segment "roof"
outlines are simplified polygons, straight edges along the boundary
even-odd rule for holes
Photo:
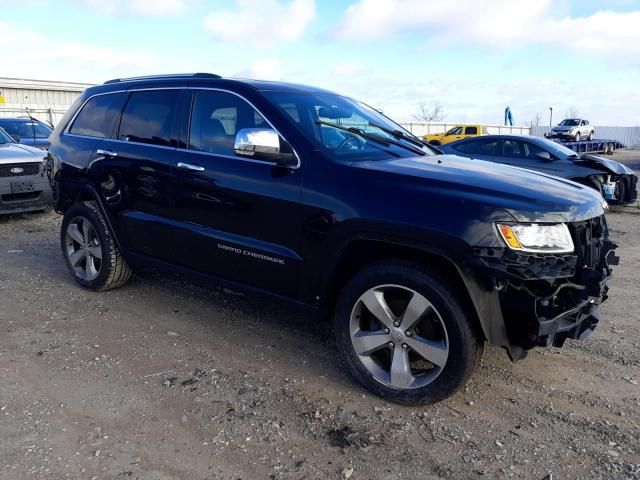
[[[312,86],[276,81],[271,81],[237,78],[225,78],[215,74],[209,73],[187,73],[185,74],[169,74],[115,79],[106,81],[104,85],[115,85],[137,83],[151,84],[176,82],[185,83],[212,84],[216,85],[233,84],[237,84],[246,85],[260,91],[283,91],[295,93],[333,93],[326,90]]]

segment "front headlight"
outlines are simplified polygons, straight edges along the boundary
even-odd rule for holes
[[[570,253],[574,251],[574,245],[568,228],[566,224],[496,224],[499,234],[510,249],[518,251],[541,253]]]

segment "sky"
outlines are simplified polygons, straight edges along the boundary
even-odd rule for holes
[[[428,108],[440,103],[447,122],[502,123],[506,105],[511,107],[517,125],[527,125],[538,118],[541,124],[549,124],[549,107],[553,107],[554,122],[572,111],[598,125],[640,126],[640,0],[301,0],[0,0],[1,76],[96,83],[112,78],[162,73],[213,72],[223,76],[277,80],[314,85],[362,100],[399,121],[412,121],[422,101]]]

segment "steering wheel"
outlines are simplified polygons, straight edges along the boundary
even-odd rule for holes
[[[356,146],[357,149],[361,149],[365,142],[360,138],[354,135],[350,135],[342,141],[340,143],[335,150],[337,152],[344,150],[351,149],[352,146]]]

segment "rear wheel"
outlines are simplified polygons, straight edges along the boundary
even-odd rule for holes
[[[131,277],[131,269],[120,253],[114,241],[108,226],[96,202],[83,202],[74,205],[65,212],[61,229],[61,245],[64,258],[70,271],[77,283],[86,288],[98,291],[106,290],[119,287]]]
[[[365,387],[374,393],[391,401],[407,405],[431,403],[451,395],[465,383],[473,371],[482,351],[482,344],[472,327],[472,317],[464,305],[454,294],[454,289],[436,275],[411,264],[400,262],[386,262],[369,266],[354,276],[346,285],[338,300],[335,317],[337,345],[353,376]]]

